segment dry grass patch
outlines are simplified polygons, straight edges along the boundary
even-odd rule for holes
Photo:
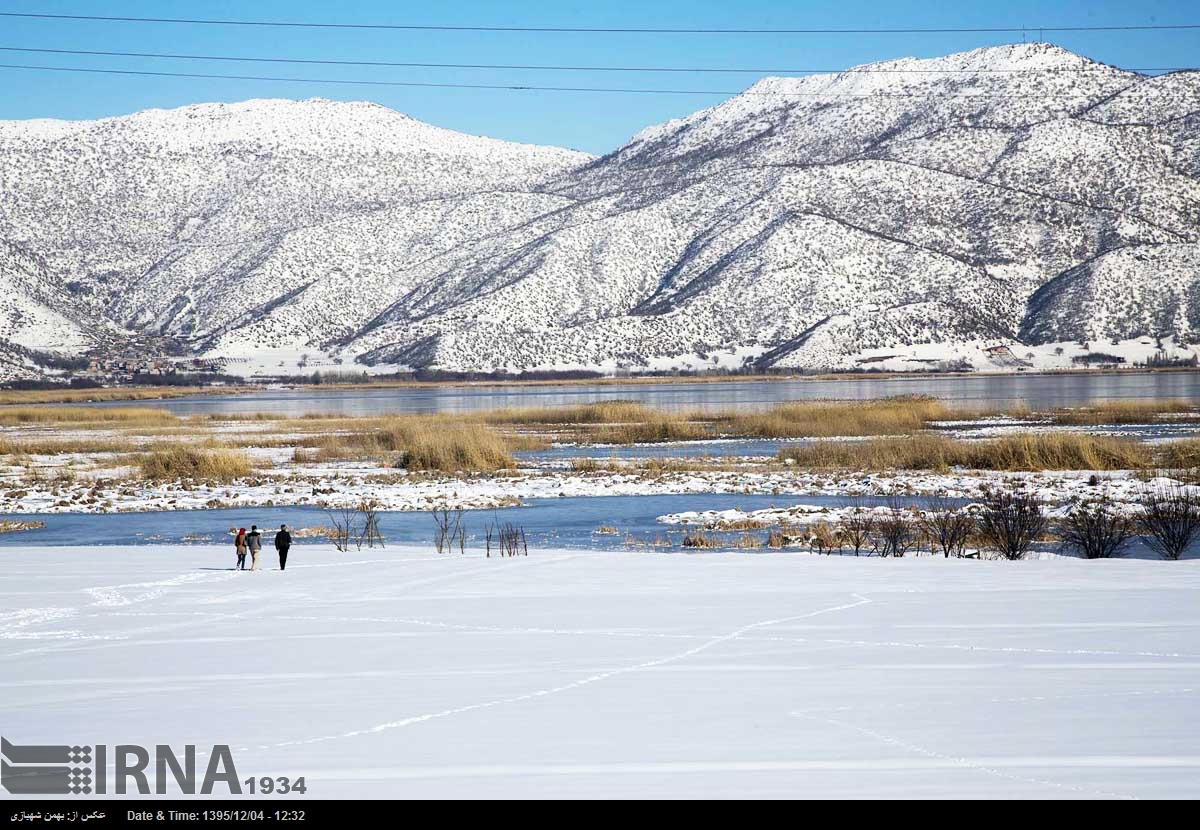
[[[166,426],[180,423],[178,417],[164,409],[137,407],[13,406],[0,408],[0,425],[11,426],[34,424],[70,424],[75,427],[98,426]]]
[[[644,421],[661,413],[639,402],[621,399],[573,406],[547,407],[520,409],[502,409],[481,413],[478,417],[488,423],[499,424],[552,425],[611,424]]]
[[[682,541],[683,548],[708,549],[714,549],[722,547],[721,541],[714,536],[698,532],[686,534]]]
[[[397,466],[412,470],[432,470],[444,472],[488,472],[514,467],[515,463],[503,438],[486,425],[426,417],[404,417],[395,419],[386,428],[371,434],[385,451],[398,453]]]
[[[249,458],[239,451],[219,448],[208,448],[177,444],[154,449],[138,456],[137,463],[142,475],[147,479],[157,481],[169,481],[186,479],[227,482],[250,477],[255,472]]]
[[[24,390],[0,390],[0,405],[41,404],[85,402],[160,400],[215,393],[224,394],[247,390],[224,387],[218,390],[204,387],[113,387],[115,388]]]
[[[554,426],[568,428],[577,438],[597,443],[618,444],[655,443],[701,439],[712,437],[711,431],[706,425],[684,415],[655,409],[638,402],[625,400],[613,400],[575,406],[498,410],[465,417],[479,419],[486,423],[519,426]]]
[[[931,398],[906,397],[853,402],[814,401],[785,403],[763,413],[730,413],[718,417],[717,425],[724,433],[757,438],[789,438],[909,434],[922,430],[932,421],[949,419],[953,413],[941,402]]]
[[[714,437],[712,433],[704,424],[698,423],[683,416],[652,411],[644,421],[606,425],[588,432],[588,438],[596,443],[621,445],[701,440]]]
[[[1161,416],[1178,415],[1197,412],[1197,406],[1192,402],[1184,400],[1162,401],[1127,400],[1110,402],[1083,407],[1056,409],[1049,414],[1057,424],[1087,426],[1125,424],[1139,424],[1152,423]]]
[[[16,440],[0,439],[0,456],[46,455],[51,456],[74,454],[124,453],[133,452],[136,448],[135,443],[123,438],[98,438],[92,439],[20,439]]]
[[[1043,433],[1024,436],[1007,436],[987,441],[964,441],[935,436],[919,435],[906,438],[887,438],[861,442],[819,442],[809,446],[787,448],[780,453],[781,460],[791,460],[804,467],[824,469],[887,470],[943,470],[953,467],[986,470],[1013,471],[1070,470],[1079,469],[1106,470],[1143,469],[1154,465],[1155,455],[1151,446],[1127,439],[1066,433]]]
[[[399,416],[389,419],[373,419],[376,428],[365,431],[303,439],[297,444],[300,457],[315,462],[354,459],[375,459],[393,466],[415,471],[468,472],[491,472],[515,466],[507,443],[503,437],[485,425],[451,417],[427,416]]]
[[[1192,438],[1166,443],[1158,446],[1160,453],[1159,463],[1165,468],[1175,470],[1193,470],[1200,467],[1200,439]]]

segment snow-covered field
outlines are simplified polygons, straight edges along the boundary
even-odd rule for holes
[[[1195,705],[1200,683],[1200,562],[1050,560],[1019,563],[933,559],[873,560],[788,554],[667,554],[535,551],[527,558],[501,560],[394,549],[347,555],[300,547],[284,572],[236,573],[226,547],[6,549],[0,562],[0,727],[13,743],[166,743],[231,744],[239,775],[306,776],[309,797],[929,797],[1144,798],[1200,795],[1200,722]]]

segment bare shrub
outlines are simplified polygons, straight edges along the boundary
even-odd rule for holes
[[[348,552],[352,539],[358,535],[357,525],[358,519],[358,511],[352,507],[344,507],[338,510],[327,511],[327,516],[329,520],[329,525],[326,535],[330,542],[334,544],[336,550],[340,552]]]
[[[860,556],[862,551],[870,547],[875,529],[876,521],[873,515],[860,504],[856,502],[853,508],[841,521],[839,534],[846,548],[853,550],[855,557]]]
[[[1119,556],[1135,533],[1136,524],[1132,518],[1120,512],[1105,500],[1077,505],[1062,521],[1059,530],[1062,549],[1077,551],[1084,559],[1113,558]]]
[[[435,524],[435,531],[434,544],[438,554],[451,553],[457,543],[460,553],[465,553],[465,537],[464,512],[462,508],[452,508],[442,505],[429,510]]]
[[[372,499],[364,499],[355,507],[358,519],[358,532],[356,536],[356,543],[359,550],[363,547],[374,548],[375,546],[384,547],[384,537],[379,526],[379,501]]]
[[[494,541],[496,542],[498,555],[502,557],[512,557],[520,555],[528,556],[528,546],[524,529],[510,522],[500,523],[497,518],[485,528],[486,557],[490,558]]]
[[[979,534],[986,545],[1006,559],[1015,561],[1025,558],[1034,543],[1046,533],[1048,522],[1040,501],[1034,495],[1007,491],[995,491],[986,497],[978,521]]]
[[[957,507],[951,500],[940,495],[929,498],[929,508],[921,514],[920,523],[933,553],[942,552],[945,558],[963,556],[968,541],[975,532],[977,523],[975,515],[969,510]]]
[[[770,531],[767,538],[766,543],[767,547],[774,549],[780,549],[786,546],[787,542],[787,536],[778,528]]]
[[[890,499],[885,513],[875,522],[873,536],[874,549],[882,557],[890,557],[901,558],[913,549],[919,541],[919,529],[912,510],[906,507],[899,501]]]
[[[1164,559],[1178,560],[1186,553],[1200,531],[1200,499],[1192,487],[1172,482],[1166,483],[1160,479],[1159,483],[1147,486],[1142,492],[1139,500],[1142,510],[1140,525],[1149,546]]]

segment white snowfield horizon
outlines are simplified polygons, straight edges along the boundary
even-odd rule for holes
[[[650,554],[537,550],[514,560],[404,548],[345,554],[310,546],[295,548],[283,573],[265,551],[263,573],[232,573],[233,549],[221,547],[48,548],[5,551],[5,588],[0,594],[0,726],[13,743],[197,744],[201,758],[213,743],[229,743],[239,776],[304,776],[310,798],[639,798],[1189,798],[1198,794],[1200,724],[1191,705],[1199,689],[1200,561],[861,559],[790,554]],[[303,807],[303,796],[273,797],[272,804]]]
[[[934,59],[900,59],[826,75],[765,79],[717,106],[646,129],[606,156],[464,135],[368,102],[266,99],[148,111],[93,121],[0,122],[0,379],[36,375],[45,350],[74,354],[162,336],[189,353],[227,359],[229,372],[252,377],[339,369],[382,373],[418,368],[481,372],[585,369],[603,372],[726,369],[1011,369],[1070,367],[1086,357],[1191,359],[1200,343],[1200,312],[1195,303],[1200,239],[1200,72],[1147,76],[1098,63],[1048,43],[991,47]]]

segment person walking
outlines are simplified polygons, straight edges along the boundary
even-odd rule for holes
[[[240,528],[235,533],[235,549],[237,556],[237,564],[236,568],[239,570],[245,570],[246,561],[246,557],[248,549],[247,544],[247,532],[245,528]]]
[[[247,544],[252,560],[251,570],[256,571],[259,569],[258,560],[262,545],[262,539],[261,534],[258,530],[256,525],[252,525],[251,531],[246,537]]]
[[[292,539],[290,533],[286,524],[282,524],[280,530],[276,535],[274,541],[275,547],[278,553],[280,566],[281,571],[286,569],[286,563],[289,550],[292,543]]]

